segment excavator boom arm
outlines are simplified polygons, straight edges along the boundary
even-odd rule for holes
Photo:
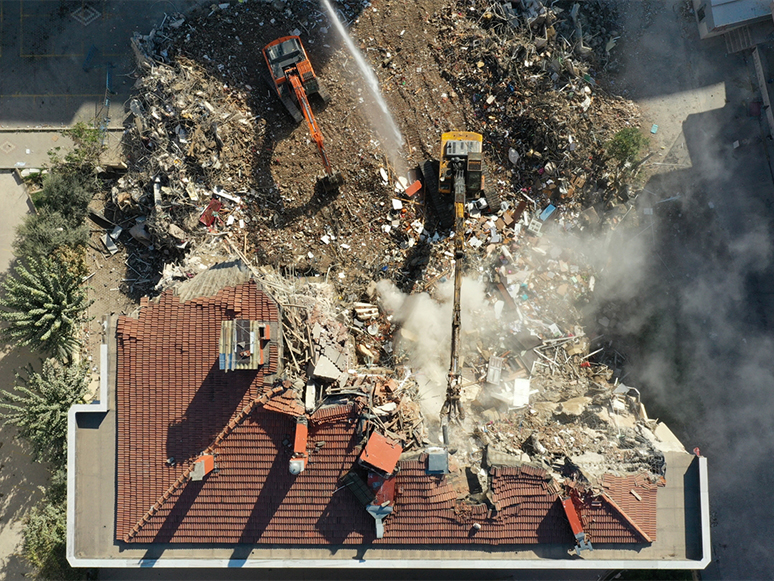
[[[454,252],[455,256],[454,289],[451,342],[451,357],[446,399],[442,413],[442,422],[446,422],[450,417],[464,420],[464,412],[459,402],[460,392],[460,350],[461,306],[462,262],[464,255],[464,207],[466,191],[465,162],[459,159],[452,162],[455,221],[455,229]]]
[[[307,121],[310,132],[317,146],[322,159],[326,175],[333,175],[333,171],[324,147],[324,142],[323,137],[313,113],[306,93],[297,70],[291,69],[286,72],[286,78],[288,78],[293,88],[302,112]]]

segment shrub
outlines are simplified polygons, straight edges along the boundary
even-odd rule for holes
[[[609,156],[618,161],[621,165],[635,160],[643,148],[648,145],[649,141],[637,128],[629,127],[618,132],[608,143],[606,148]]]
[[[40,213],[27,215],[16,230],[16,238],[13,244],[15,253],[21,259],[48,257],[53,256],[59,248],[64,247],[76,249],[85,247],[89,239],[89,228],[82,224],[74,227],[70,226],[67,219],[57,212],[51,212],[44,210]]]
[[[23,555],[37,569],[36,574],[37,579],[71,581],[75,581],[87,578],[88,572],[84,570],[71,568],[66,559],[66,472],[61,467],[53,473],[51,483],[46,495],[38,504],[31,509],[27,518],[24,532]]]
[[[87,207],[95,192],[94,182],[76,174],[62,174],[54,171],[46,177],[42,184],[42,190],[36,195],[36,205],[50,213],[58,213],[63,217],[71,228],[76,228],[82,224],[86,216]]]
[[[63,360],[71,360],[80,345],[78,337],[79,325],[84,319],[85,310],[91,303],[87,298],[85,290],[81,285],[81,278],[71,271],[67,265],[48,258],[36,258],[28,257],[25,263],[14,268],[15,276],[7,279],[2,285],[5,295],[0,300],[0,305],[8,310],[0,312],[0,319],[10,323],[2,332],[8,340],[58,357]]]
[[[79,122],[70,128],[62,131],[62,135],[69,137],[73,140],[74,147],[62,159],[59,155],[60,148],[56,147],[48,153],[52,166],[61,173],[74,173],[80,175],[88,175],[95,170],[99,162],[100,155],[104,148],[103,139],[103,132],[98,125]]]
[[[48,461],[57,466],[64,466],[66,459],[67,433],[67,414],[72,405],[83,402],[89,386],[88,368],[84,365],[64,366],[52,359],[48,359],[43,362],[41,372],[35,372],[31,366],[23,368],[24,376],[17,371],[15,390],[10,392],[3,390],[0,394],[3,400],[0,404],[0,416],[5,422],[19,427],[19,436],[30,442],[32,446],[33,456],[36,461]]]

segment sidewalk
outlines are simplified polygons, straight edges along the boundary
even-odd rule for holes
[[[41,168],[49,164],[48,152],[58,147],[65,151],[72,146],[72,141],[57,130],[51,129],[38,129],[20,130],[0,129],[0,170],[7,170],[29,168]],[[116,164],[123,159],[120,148],[120,144],[123,133],[123,128],[110,128],[107,133],[106,150],[102,158],[104,164]]]

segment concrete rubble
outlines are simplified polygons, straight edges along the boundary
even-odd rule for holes
[[[305,31],[313,54],[333,41],[326,16],[305,0],[286,1],[214,5],[186,15],[172,14],[148,35],[133,38],[139,76],[125,131],[126,172],[114,180],[104,214],[125,231],[117,245],[126,245],[130,268],[129,293],[139,296],[153,291],[164,263],[175,262],[199,245],[224,236],[255,261],[305,273],[334,273],[343,287],[389,277],[405,290],[428,290],[448,273],[450,241],[440,213],[425,198],[420,171],[395,172],[372,138],[366,144],[338,136],[362,133],[362,123],[349,113],[332,121],[336,128],[330,144],[348,180],[335,201],[314,190],[314,176],[279,151],[278,142],[288,136],[282,109],[260,79],[260,47],[281,32]],[[445,62],[455,63],[441,74],[451,88],[439,94],[444,107],[469,107],[477,131],[484,131],[490,182],[503,204],[494,214],[482,199],[467,208],[478,223],[470,224],[469,249],[487,254],[517,226],[538,233],[546,221],[556,221],[566,228],[594,231],[622,220],[635,197],[606,158],[603,145],[616,131],[639,123],[639,113],[632,103],[609,93],[603,81],[606,70],[615,64],[615,14],[608,2],[472,1],[461,9],[428,14],[425,26],[439,31],[431,48]],[[421,67],[400,66],[399,46],[378,46],[374,38],[361,39],[366,51],[385,56],[379,73],[385,86],[414,86],[425,74]],[[338,52],[328,58],[343,59],[344,67],[329,66],[323,75],[335,102],[351,102],[346,57]],[[369,8],[359,1],[338,2],[339,13],[352,25]],[[438,143],[426,143],[408,155],[417,166],[434,153]],[[414,92],[411,101],[439,98]],[[293,143],[289,156],[302,157]],[[438,127],[438,120],[426,119],[429,127]]]
[[[123,226],[128,266],[137,273],[132,292],[155,294],[203,269],[201,257],[218,249],[241,258],[282,307],[285,346],[284,375],[305,410],[352,400],[364,408],[362,433],[377,431],[402,444],[406,454],[444,448],[439,421],[424,411],[421,382],[433,381],[411,366],[410,350],[428,340],[399,323],[376,288],[386,278],[407,294],[440,297],[454,267],[451,236],[439,210],[426,199],[419,165],[438,145],[417,143],[404,176],[390,165],[374,144],[338,143],[340,160],[350,164],[348,182],[336,200],[321,198],[308,175],[291,159],[277,160],[274,130],[283,111],[251,83],[245,64],[237,57],[249,28],[305,29],[310,48],[327,42],[327,17],[300,1],[217,4],[193,15],[173,15],[149,35],[133,39],[140,73],[126,131],[128,170],[114,181],[108,204],[112,221]],[[475,316],[492,322],[486,331],[464,328],[463,404],[470,413],[438,465],[455,476],[462,496],[478,501],[486,496],[488,467],[526,463],[545,468],[558,483],[566,479],[595,490],[604,474],[645,473],[654,484],[665,476],[664,452],[679,444],[664,425],[647,416],[637,391],[622,384],[618,356],[602,336],[587,336],[583,307],[593,299],[598,275],[581,251],[561,242],[567,235],[607,232],[636,217],[629,214],[636,198],[604,153],[604,145],[619,129],[640,124],[636,106],[604,89],[604,71],[615,66],[615,16],[607,2],[473,0],[427,16],[423,25],[442,31],[432,49],[449,67],[442,75],[453,89],[423,98],[469,104],[473,130],[485,133],[485,154],[501,206],[494,213],[485,200],[469,201],[465,223],[465,271],[484,291]],[[400,67],[394,47],[374,47],[386,83],[400,86],[424,75],[420,67]],[[352,26],[363,3],[339,2],[340,11]],[[340,133],[356,122],[346,115],[337,120]],[[344,99],[339,83],[331,83],[334,95]],[[232,43],[216,42],[217,34],[228,34]],[[377,40],[362,38],[365,51]],[[338,81],[336,67],[325,73]],[[309,201],[293,205],[304,194]],[[259,55],[262,44],[249,49]]]

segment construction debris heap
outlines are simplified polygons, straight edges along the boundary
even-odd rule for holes
[[[639,123],[635,105],[604,90],[604,68],[613,65],[616,34],[608,3],[525,0],[501,3],[482,0],[437,2],[418,19],[402,2],[339,2],[340,10],[375,68],[407,139],[408,175],[396,175],[367,126],[349,56],[334,46],[325,15],[305,0],[214,5],[191,15],[167,18],[158,30],[133,42],[141,72],[126,138],[129,171],[114,184],[111,199],[118,222],[131,222],[132,243],[166,258],[167,270],[139,290],[155,292],[195,274],[205,252],[239,256],[281,307],[284,345],[282,395],[307,414],[346,403],[361,411],[358,432],[367,443],[360,461],[385,482],[395,465],[390,454],[406,459],[427,452],[434,470],[448,475],[462,504],[492,503],[492,476],[501,466],[547,471],[552,491],[562,491],[568,520],[573,523],[574,502],[604,494],[606,475],[634,475],[649,486],[662,486],[666,472],[664,452],[679,445],[665,426],[648,417],[636,390],[621,383],[621,369],[601,363],[612,349],[600,334],[587,334],[581,311],[594,295],[597,277],[582,249],[582,236],[620,225],[632,205],[623,170],[606,157],[604,145],[619,129]],[[331,103],[322,113],[330,155],[348,179],[335,196],[315,187],[319,166],[314,145],[284,114],[262,80],[261,48],[274,39],[301,34],[317,73],[331,92]],[[463,127],[483,134],[489,187],[500,199],[499,208],[482,199],[467,201],[462,228],[467,258],[454,257],[452,235],[437,206],[428,203],[431,179],[417,168],[436,155],[440,132]],[[469,413],[445,443],[438,418],[446,378],[436,372],[448,362],[449,337],[418,321],[417,296],[441,305],[436,324],[448,328],[448,290],[456,259],[475,289],[463,317],[459,404]],[[301,479],[308,459],[303,449],[305,426],[301,420],[290,470]],[[390,469],[368,457],[369,446],[389,451]],[[379,532],[389,511],[375,512]],[[362,481],[344,484],[361,496]],[[578,548],[590,548],[580,530]]]

